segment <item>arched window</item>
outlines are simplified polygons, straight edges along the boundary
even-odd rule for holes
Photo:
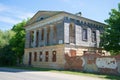
[[[69,25],[69,39],[70,43],[75,43],[75,27],[73,23]]]
[[[53,51],[52,54],[52,61],[55,62],[56,62],[56,51]]]

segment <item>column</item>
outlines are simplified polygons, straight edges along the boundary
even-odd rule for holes
[[[34,36],[33,47],[36,47],[36,30],[34,30]]]
[[[96,38],[97,48],[99,48],[100,40],[100,31],[98,30],[96,30]]]
[[[26,31],[26,35],[25,39],[26,37],[25,41],[26,39],[25,44],[25,48],[29,48],[30,46],[30,31]]]
[[[53,29],[53,25],[50,25],[50,45],[52,45],[54,41],[53,40],[53,36],[54,34]]]
[[[39,34],[38,43],[39,45],[37,46],[41,46],[41,29],[39,29]]]
[[[64,43],[69,43],[69,23],[64,23]]]
[[[82,38],[82,31],[81,33],[82,29],[81,26],[77,25],[75,25],[75,39],[76,45],[80,45]]]
[[[44,39],[43,43],[44,41],[43,45],[46,46],[47,42],[47,29],[48,28],[44,27]]]

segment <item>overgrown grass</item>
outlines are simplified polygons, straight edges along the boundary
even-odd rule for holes
[[[88,76],[93,77],[97,77],[103,79],[117,80],[120,80],[120,76],[114,75],[101,74],[93,73],[82,72],[74,71],[63,70],[59,70],[47,68],[43,68],[29,67],[23,67],[11,66],[13,67],[9,67],[12,68],[21,69],[35,71],[46,71],[60,73],[68,74],[77,75]]]

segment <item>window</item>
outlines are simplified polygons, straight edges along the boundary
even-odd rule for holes
[[[39,17],[36,19],[36,21],[40,21],[44,19],[44,17]]]
[[[48,27],[47,30],[47,44],[49,44],[49,39],[50,35],[49,37],[50,33],[50,27]]]
[[[34,52],[34,61],[37,61],[37,52]]]
[[[40,52],[39,57],[39,61],[42,61],[43,56],[42,52]]]
[[[49,56],[49,54],[47,50],[45,56],[45,61],[48,62]]]
[[[52,61],[55,62],[56,62],[56,51],[53,51],[52,54]]]
[[[30,41],[33,42],[34,40],[34,31],[31,31],[30,34]]]
[[[39,41],[39,31],[37,31],[36,36],[36,47],[38,47]]]
[[[83,29],[82,32],[82,40],[86,41],[87,39],[87,29]]]
[[[56,37],[57,33],[57,30],[55,25],[53,28],[54,33],[53,34],[53,39],[56,39],[57,35]]]
[[[96,40],[96,32],[94,31],[92,31],[92,42],[95,42]]]
[[[44,29],[42,29],[41,34],[41,40],[44,40]]]
[[[69,38],[70,42],[71,43],[75,43],[75,28],[74,24],[70,24],[69,27],[69,36],[70,40]]]

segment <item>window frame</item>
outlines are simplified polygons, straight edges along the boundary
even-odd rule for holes
[[[39,54],[39,61],[42,62],[43,60],[43,53],[41,51]]]
[[[49,52],[47,50],[45,53],[45,62],[48,62],[49,60]]]
[[[96,42],[97,41],[97,37],[96,32],[95,30],[92,30],[91,36],[92,42]]]
[[[34,62],[38,61],[37,60],[37,52],[34,52]]]
[[[87,41],[88,39],[88,32],[87,28],[83,28],[82,31],[82,39],[83,41]]]
[[[57,60],[57,55],[56,57],[57,53],[56,51],[52,51],[52,62],[56,62]]]

